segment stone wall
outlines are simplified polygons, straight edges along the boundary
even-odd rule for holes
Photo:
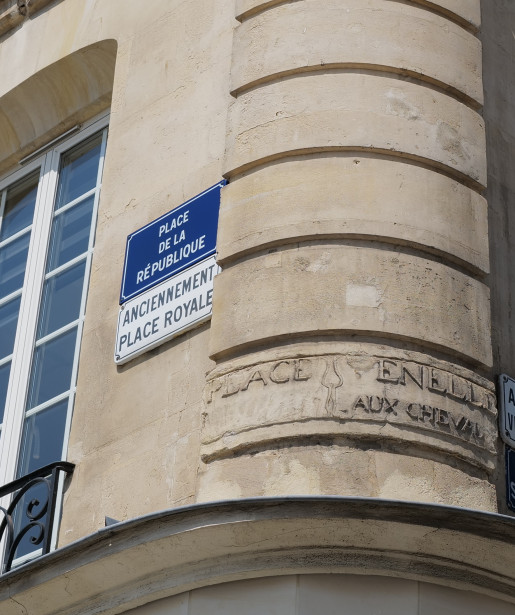
[[[481,46],[478,38],[479,2],[392,2],[388,0],[267,2],[239,1],[231,72],[233,101],[229,110],[224,171],[231,183],[223,190],[218,256],[224,270],[217,280],[209,351],[218,364],[208,378],[202,433],[200,499],[288,493],[358,495],[437,502],[490,510],[496,507],[492,476],[496,469],[497,433],[494,387],[488,377],[492,363],[488,275],[485,132],[482,116]]]
[[[508,273],[509,236],[497,247],[509,197],[508,165],[497,183],[498,169],[508,159],[509,131],[484,133],[480,0],[327,0],[266,1],[254,0],[149,0],[145,2],[64,0],[30,4],[24,16],[18,3],[0,1],[0,172],[7,171],[48,140],[111,106],[111,122],[68,459],[78,465],[65,494],[60,545],[98,531],[106,515],[122,521],[184,504],[235,497],[300,494],[365,496],[446,504],[495,511],[501,481],[494,373],[510,367],[500,349],[510,331],[508,304],[500,290]],[[117,368],[112,361],[126,236],[224,178],[230,182],[222,191],[217,257],[224,271],[215,279],[213,321]],[[486,67],[495,62],[493,36],[509,9],[503,4],[485,18]],[[484,78],[495,99],[509,99],[511,85],[502,83],[495,69]],[[486,121],[495,128],[498,106],[487,98]],[[494,348],[491,333],[490,286],[494,299]],[[488,177],[495,218],[484,197]],[[508,54],[512,41],[505,29],[502,49]]]

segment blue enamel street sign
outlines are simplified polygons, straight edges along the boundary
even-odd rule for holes
[[[128,236],[127,241],[120,299],[121,304],[199,261],[215,253],[221,188],[227,182],[222,181]]]
[[[513,511],[515,511],[515,450],[514,450],[506,446],[506,474],[507,504],[509,508]]]

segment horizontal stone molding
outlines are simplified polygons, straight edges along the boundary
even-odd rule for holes
[[[374,357],[378,360],[389,359],[402,363],[407,362],[413,362],[453,373],[457,377],[462,378],[482,389],[489,391],[495,395],[495,386],[492,381],[479,373],[459,364],[437,356],[433,353],[429,354],[406,348],[399,344],[395,344],[388,340],[384,343],[374,342],[369,339],[365,341],[355,340],[342,340],[339,336],[331,339],[296,341],[270,348],[264,348],[223,361],[219,361],[213,369],[207,373],[206,382],[238,370],[243,370],[259,364],[271,361],[275,362],[294,357],[312,357],[329,355],[364,356]]]
[[[255,257],[223,271],[215,280],[213,313],[210,342],[210,354],[217,359],[265,343],[308,334],[343,334],[376,335],[416,341],[421,345],[435,346],[449,355],[457,355],[486,366],[491,365],[489,290],[484,284],[440,263],[389,249],[332,243],[321,245],[305,245]],[[255,298],[259,296],[259,310]]]
[[[480,5],[480,0],[405,0],[404,4],[410,4],[416,7],[430,11],[436,12],[472,31],[476,31],[479,29],[481,20]],[[236,16],[241,22],[265,11],[280,6],[289,2],[301,2],[304,0],[236,0]],[[384,2],[392,3],[398,0],[384,0]]]
[[[23,21],[24,17],[19,8],[17,0],[2,0],[0,3],[0,36],[1,36],[13,29]]]
[[[487,471],[494,470],[498,432],[497,424],[496,400],[491,382],[489,388],[455,373],[450,366],[435,366],[434,362],[411,361],[397,358],[354,353],[283,358],[240,368],[209,380],[206,386],[202,434],[202,453],[205,461],[249,451],[256,447],[275,448],[280,441],[293,443],[300,438],[315,438],[397,440],[423,445],[460,458]]]
[[[477,109],[483,102],[481,71],[481,43],[473,34],[433,13],[428,13],[410,5],[374,0],[353,0],[344,4],[337,0],[321,3],[317,0],[305,0],[297,2],[282,4],[272,11],[266,11],[236,28],[232,68],[232,90],[237,93],[256,84],[303,70],[370,67],[426,79],[464,99]]]
[[[210,503],[161,512],[109,527],[10,572],[0,578],[0,609],[3,615],[34,613],[41,615],[116,615],[151,601],[217,583],[266,576],[309,573],[375,574],[417,580],[480,593],[515,604],[515,526],[513,518],[460,508],[374,499],[330,497],[281,497]]]
[[[456,176],[463,184],[468,182],[479,191],[486,185],[486,165],[484,123],[480,115],[456,100],[440,92],[388,76],[341,72],[325,74],[317,73],[292,77],[244,93],[235,100],[229,111],[225,175],[230,177],[256,167],[265,162],[296,154],[308,154],[315,151],[360,150],[376,151],[413,159]]]
[[[474,191],[450,178],[412,164],[364,155],[328,155],[302,159],[293,159],[266,166],[227,185],[223,190],[217,246],[219,263],[225,263],[266,247],[310,239],[356,237],[391,241],[436,253],[467,266],[474,271],[487,273],[489,269],[487,220],[487,207],[485,199]]]
[[[464,19],[465,25],[468,25],[476,31],[479,30],[481,23],[481,11],[480,0],[407,0],[407,1],[426,9],[438,11],[452,19],[456,17]],[[395,2],[398,0],[386,0]]]
[[[0,36],[4,35],[22,23],[26,17],[32,16],[52,2],[54,0],[0,0]]]

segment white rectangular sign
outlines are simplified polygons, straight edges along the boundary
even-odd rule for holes
[[[201,324],[210,318],[212,311],[213,278],[221,270],[216,263],[215,256],[211,257],[199,263],[128,301],[121,307],[118,320],[115,353],[115,363],[122,364],[180,334]]]
[[[504,374],[499,377],[500,389],[499,411],[500,415],[500,435],[504,442],[515,449],[515,380]]]

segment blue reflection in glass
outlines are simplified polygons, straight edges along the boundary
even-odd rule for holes
[[[95,198],[91,197],[74,206],[70,209],[55,217],[51,235],[49,255],[47,265],[47,272],[51,271],[68,261],[85,252],[88,248],[94,199]]]
[[[9,362],[0,367],[0,423],[4,422],[3,421],[4,411],[7,392],[11,363]]]
[[[39,175],[39,171],[18,184],[10,188],[7,193],[7,197],[0,232],[0,241],[1,241],[13,235],[32,224],[33,217],[38,185]]]
[[[61,168],[56,206],[57,209],[79,197],[96,186],[102,138],[101,133],[63,155],[61,161]]]
[[[20,457],[17,475],[22,476],[55,461],[61,460],[68,402],[68,398],[54,405],[25,419],[20,453]]]
[[[21,288],[23,284],[24,276],[30,237],[28,233],[19,238],[0,249],[0,299]]]
[[[60,336],[39,346],[35,349],[30,381],[27,408],[31,408],[39,405],[66,391],[70,388],[76,337],[76,327]]]
[[[19,297],[0,307],[0,359],[5,357],[11,354],[13,350],[17,323],[21,298]]]
[[[46,280],[44,287],[37,337],[41,338],[75,320],[79,317],[85,268],[86,263],[84,261]]]
[[[25,419],[22,438],[17,476],[21,477],[50,463],[61,460],[67,411],[68,398],[50,407]],[[43,484],[37,484],[28,490],[18,505],[15,517],[15,533],[19,531],[31,521],[26,514],[27,509],[31,501],[35,500],[39,503],[32,509],[32,514],[42,512],[48,497],[48,488]],[[29,538],[39,536],[39,528],[34,526],[24,537],[19,544],[15,557],[21,557],[39,549],[41,545],[34,545]],[[46,515],[42,515],[41,522],[45,525]]]

